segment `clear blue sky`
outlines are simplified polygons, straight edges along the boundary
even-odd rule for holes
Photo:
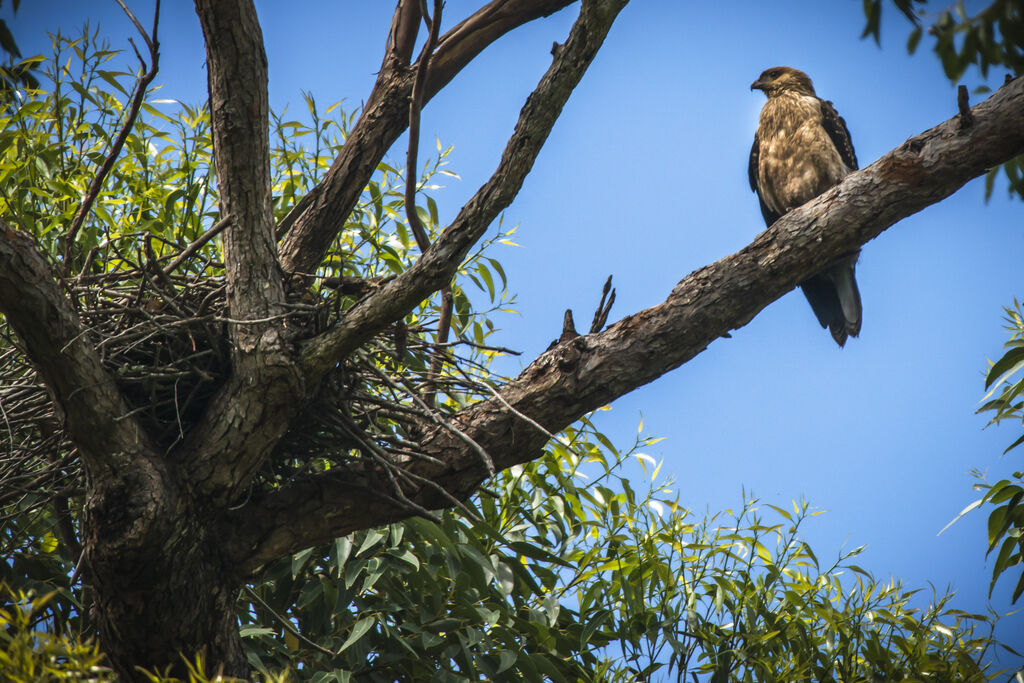
[[[1021,452],[999,455],[1019,434],[1007,427],[982,430],[987,418],[973,414],[982,395],[985,360],[1000,356],[1002,309],[1021,291],[1022,203],[1007,200],[1003,180],[986,206],[980,179],[949,199],[899,223],[866,246],[857,271],[865,311],[862,335],[840,350],[816,321],[800,293],[791,293],[685,366],[620,400],[598,422],[616,442],[631,443],[642,413],[647,433],[667,438],[649,450],[675,478],[682,503],[697,511],[737,506],[742,485],[774,505],[803,497],[829,512],[812,520],[807,535],[820,558],[830,557],[842,547],[868,546],[859,563],[880,577],[899,576],[911,587],[954,587],[960,609],[984,613],[990,570],[985,560],[985,517],[977,513],[936,534],[973,499],[971,467],[987,471],[991,482],[1021,466]],[[525,364],[559,334],[563,309],[573,307],[581,327],[589,320],[605,277],[614,273],[618,296],[612,319],[658,303],[685,274],[747,245],[764,226],[746,176],[747,155],[763,97],[748,86],[767,66],[788,65],[805,70],[847,121],[862,167],[912,136],[956,114],[956,95],[924,38],[918,56],[906,55],[907,23],[891,10],[883,20],[882,48],[858,38],[863,25],[861,2],[685,3],[667,0],[634,3],[623,11],[599,56],[573,96],[517,200],[505,214],[505,226],[518,225],[518,247],[495,250],[508,272],[520,314],[501,316],[496,343],[521,350]],[[549,63],[551,43],[563,40],[576,14],[573,7],[508,35],[486,52],[425,108],[421,133],[429,153],[434,137],[455,147],[448,167],[462,175],[436,194],[442,221],[450,218],[493,170],[524,99]],[[392,8],[387,2],[310,2],[259,2],[269,60],[271,106],[302,108],[300,91],[309,90],[324,104],[343,98],[351,110],[367,97],[381,59]],[[163,96],[195,103],[205,100],[204,47],[190,2],[165,2],[161,27]],[[25,1],[11,25],[25,53],[44,51],[43,29],[75,29],[91,15],[117,48],[134,34],[112,0]],[[1024,648],[1024,618],[1017,614],[1000,629],[1003,640]],[[450,26],[480,3],[448,0],[444,24]],[[996,610],[1008,611],[1012,580],[1005,578],[994,598]],[[148,26],[152,1],[128,2]],[[405,161],[402,141],[390,154],[398,166]]]

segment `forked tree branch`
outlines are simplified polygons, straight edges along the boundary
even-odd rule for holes
[[[741,251],[686,276],[662,304],[629,316],[600,333],[577,337],[542,354],[514,380],[502,388],[500,397],[480,402],[460,411],[455,420],[473,442],[485,448],[499,470],[537,458],[550,434],[565,428],[579,417],[687,362],[715,340],[748,323],[759,311],[840,256],[858,248],[900,220],[947,197],[972,179],[1024,151],[1024,78],[1016,78],[971,111],[972,125],[962,129],[959,115],[911,139],[814,200],[783,217]],[[400,519],[413,514],[378,497],[366,473],[333,471],[329,475],[297,480],[240,510],[229,522],[241,525],[231,548],[240,566],[250,571],[275,558],[347,533]],[[418,443],[440,465],[423,458],[407,464],[409,472],[443,486],[451,495],[462,498],[471,495],[488,474],[476,453],[443,429],[427,426]],[[430,510],[451,505],[430,486],[404,491],[409,500]]]
[[[287,330],[277,316],[284,299],[272,238],[267,141],[266,63],[259,26],[250,0],[195,0],[207,45],[215,149],[222,214],[232,213],[235,222],[225,235],[225,262],[231,284],[229,302],[232,319],[268,321],[258,325],[233,325],[233,373],[180,447],[184,467],[194,487],[215,504],[229,502],[247,488],[252,476],[283,434],[306,398],[305,387],[313,386],[321,375],[296,368],[291,357]],[[409,107],[410,69],[402,66],[400,52],[388,51],[378,84],[339,158],[354,153],[357,170],[340,168],[337,160],[325,181],[312,192],[307,213],[299,217],[286,235],[282,247],[286,250],[290,239],[303,235],[303,221],[310,212],[337,199],[331,192],[352,193],[346,216],[388,147],[401,130]],[[529,0],[515,4],[511,15],[524,22],[552,3]],[[315,269],[345,216],[340,218],[309,269]],[[407,310],[400,310],[385,325],[401,318]],[[369,140],[371,151],[359,146]],[[429,79],[425,91],[429,94],[433,78]],[[484,230],[494,215],[484,219]],[[373,147],[386,139],[387,146]]]
[[[285,273],[308,274],[317,270],[384,155],[406,128],[414,74],[408,63],[414,31],[406,26],[414,12],[408,0],[400,0],[392,25],[390,45],[397,45],[395,50],[387,50],[378,78],[362,113],[324,179],[302,200],[282,222],[288,226],[281,243],[281,264]],[[432,58],[432,67],[424,91],[423,104],[427,102],[486,47],[506,33],[519,26],[562,9],[574,0],[494,0],[442,36]]]

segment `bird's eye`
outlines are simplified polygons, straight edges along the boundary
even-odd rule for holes
[[[781,72],[777,70],[773,70],[768,73],[769,78],[774,79],[778,78],[780,76]]]

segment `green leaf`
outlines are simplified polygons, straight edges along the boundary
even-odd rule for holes
[[[428,195],[426,199],[431,225],[439,227],[440,223],[439,222],[437,204],[433,197]]]
[[[239,633],[242,638],[252,638],[265,635],[273,635],[277,632],[273,629],[261,626],[253,625],[246,625],[239,628]]]
[[[387,530],[375,529],[369,529],[360,544],[359,550],[356,553],[356,557],[360,556],[374,548],[378,544],[387,536]]]
[[[291,565],[292,577],[295,579],[302,570],[312,553],[313,548],[308,548],[292,556]]]
[[[481,277],[487,285],[487,291],[491,302],[495,301],[495,286],[490,271],[483,262],[480,262],[477,269]]]
[[[995,581],[1010,565],[1010,559],[1013,552],[1018,546],[1020,542],[1018,538],[1009,537],[1004,540],[993,566],[992,577],[994,586]]]
[[[1020,577],[1015,588],[1011,599],[1012,603],[1016,603],[1016,602],[1024,592],[1024,572],[1022,572]]]
[[[335,539],[334,544],[336,565],[339,572],[338,576],[340,577],[340,571],[345,565],[351,552],[352,546],[351,536],[344,537]]]
[[[127,76],[128,74],[121,72],[113,72],[101,70],[97,70],[96,73],[99,76],[118,91],[127,97],[129,93],[123,86],[118,79],[117,76]]]
[[[1017,346],[1009,350],[1000,360],[993,364],[987,375],[985,387],[987,390],[992,384],[1005,375],[1014,373],[1024,367],[1024,346]]]
[[[337,652],[339,654],[347,649],[358,640],[373,626],[376,621],[375,617],[365,617],[358,620],[353,626],[349,635]]]
[[[1014,448],[1024,443],[1024,434],[1015,441],[1003,451],[1003,455],[1007,453]]]
[[[495,673],[499,674],[509,669],[517,661],[517,654],[510,650],[501,650],[499,653],[499,662]]]
[[[908,54],[914,54],[918,46],[920,40],[923,34],[923,27],[918,24],[911,32],[908,38],[906,47]]]

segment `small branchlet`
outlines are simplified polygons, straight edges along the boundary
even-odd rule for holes
[[[973,115],[970,110],[968,91],[966,86],[962,84],[958,86],[958,94],[959,124],[958,129],[963,130],[973,125]]]

